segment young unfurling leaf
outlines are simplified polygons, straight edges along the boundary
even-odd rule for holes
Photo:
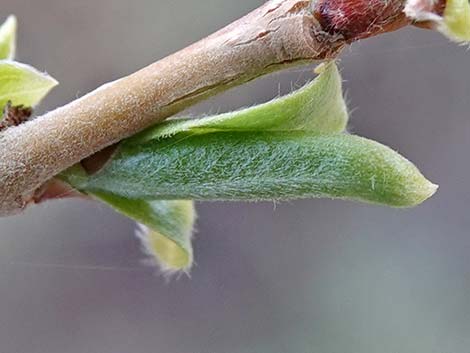
[[[124,142],[128,144],[141,144],[154,139],[168,138],[178,133],[186,132],[197,133],[205,133],[217,131],[309,131],[317,133],[331,133],[344,131],[348,121],[348,111],[343,97],[341,76],[335,63],[330,62],[321,65],[315,70],[319,75],[316,79],[302,88],[286,96],[250,108],[218,115],[195,119],[177,119],[169,120],[147,130]]]
[[[8,18],[4,24],[0,26],[0,60],[13,60],[15,56],[16,48],[16,39],[17,21],[16,17],[12,15],[8,17]]]
[[[16,38],[17,22],[16,17],[12,15],[6,21],[0,28],[0,131],[9,127],[18,125],[27,120],[32,113],[32,107],[38,104],[57,83],[54,79],[47,75],[39,72],[30,66],[11,61],[14,59],[16,47]]]
[[[81,191],[94,198],[107,204],[120,213],[138,222],[139,226],[137,234],[142,243],[144,250],[159,267],[166,273],[172,273],[180,271],[188,273],[193,263],[192,236],[196,215],[193,201],[185,201],[177,200],[173,201],[145,199],[131,199],[103,191],[92,191],[81,189]],[[62,176],[69,184],[77,187],[86,181],[89,177],[83,168],[78,164],[69,169],[66,174]]]
[[[14,107],[22,105],[26,107],[33,107],[41,101],[58,82],[48,75],[40,72],[30,66],[11,61],[0,61],[0,107],[3,108],[10,101]]]
[[[193,202],[189,201],[140,200],[136,200],[120,197],[109,193],[97,192],[92,195],[110,205],[117,211],[135,220],[141,224],[138,234],[141,240],[145,250],[151,258],[156,260],[158,265],[166,272],[171,273],[177,271],[189,271],[193,262],[193,253],[191,241],[195,219],[195,212]]]

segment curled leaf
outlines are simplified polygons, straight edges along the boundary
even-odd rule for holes
[[[16,38],[17,24],[17,20],[15,16],[10,15],[4,24],[0,26],[0,60],[13,60],[15,56],[16,48]]]
[[[128,140],[125,144],[141,144],[154,139],[160,139],[170,137],[182,132],[201,133],[220,131],[308,131],[319,133],[330,133],[343,131],[346,127],[348,120],[348,111],[343,97],[341,76],[335,62],[331,62],[318,66],[315,72],[319,74],[317,78],[302,88],[290,94],[256,106],[241,110],[197,119],[173,119],[159,124]]]
[[[123,214],[135,220],[141,224],[138,234],[147,253],[152,259],[156,260],[161,269],[168,273],[172,273],[178,271],[188,272],[193,264],[193,253],[191,241],[195,219],[195,212],[193,202],[189,201],[169,201],[135,200],[121,197],[107,193],[97,192],[92,195],[108,204],[113,208]]]
[[[200,135],[180,134],[172,138],[163,140],[153,140],[141,145],[123,145],[111,161],[99,173],[82,180],[76,187],[87,192],[103,192],[131,199],[160,199],[164,200],[181,199],[212,200],[280,200],[319,197],[351,199],[399,207],[407,207],[419,204],[435,193],[436,187],[425,178],[413,164],[389,148],[367,139],[345,134],[320,135],[296,131],[290,132],[219,132]]]
[[[173,273],[178,271],[189,272],[193,262],[193,253],[191,241],[196,218],[196,214],[193,201],[183,201],[177,200],[173,201],[144,199],[133,199],[120,196],[104,191],[94,191],[82,189],[79,186],[86,182],[89,177],[83,168],[78,164],[69,169],[62,177],[71,185],[92,197],[105,203],[120,213],[134,220],[139,224],[138,235],[145,251],[156,264],[166,273]]]
[[[39,103],[49,92],[53,87],[57,85],[57,81],[48,75],[40,72],[30,66],[11,61],[0,61],[0,107],[4,107],[9,101],[14,106],[18,106],[33,107]]]

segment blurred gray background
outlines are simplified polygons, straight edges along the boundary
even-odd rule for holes
[[[343,56],[341,63],[350,107],[354,109],[350,130],[390,145],[416,163],[430,179],[442,186],[437,195],[420,207],[409,210],[397,210],[342,201],[312,200],[279,204],[211,203],[198,205],[200,216],[195,244],[196,264],[191,276],[168,282],[154,270],[142,264],[144,258],[134,234],[134,224],[103,206],[85,201],[59,201],[30,209],[22,216],[0,220],[0,353],[114,353],[119,352],[214,353],[470,353],[470,187],[470,69],[470,52],[451,43],[436,33],[410,29],[353,45]],[[47,71],[62,83],[42,106],[42,112],[65,103],[107,82],[132,72],[203,37],[261,4],[263,0],[171,0],[1,0],[0,18],[14,12],[20,19],[18,59]],[[268,100],[280,92],[285,93],[314,77],[309,67],[267,77],[201,104],[191,112],[222,111]]]

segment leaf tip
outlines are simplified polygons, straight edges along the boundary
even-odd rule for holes
[[[155,230],[151,229],[144,225],[138,224],[136,232],[137,237],[142,241],[144,252],[150,257],[149,262],[150,264],[155,265],[162,271],[165,276],[171,276],[183,273],[189,275],[189,273],[193,263],[193,258],[192,253],[181,248],[181,246],[169,238]]]
[[[5,60],[10,60],[14,59],[16,51],[16,39],[17,25],[18,21],[15,15],[10,15],[4,23],[0,27],[0,59]]]
[[[16,34],[17,29],[18,25],[18,21],[16,16],[12,14],[8,16],[2,27],[6,27],[4,28],[9,32],[13,34]]]
[[[403,204],[397,206],[404,208],[409,208],[417,206],[421,204],[435,195],[439,188],[439,186],[433,183],[428,180],[422,175],[420,179],[416,183],[410,182],[409,186],[409,190],[406,191],[406,195],[403,199]]]
[[[21,105],[28,107],[34,107],[42,101],[47,95],[59,82],[48,74],[40,71],[29,65],[20,63],[15,61],[5,60],[0,60],[0,79],[7,83],[0,88],[0,107],[2,107],[10,100],[14,106]]]
[[[418,191],[416,195],[416,205],[418,205],[422,203],[430,198],[435,195],[439,188],[439,185],[433,183],[427,180],[426,181],[421,187]]]

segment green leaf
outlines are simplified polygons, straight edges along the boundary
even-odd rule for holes
[[[281,131],[294,130],[304,130],[322,132],[330,132],[343,131],[347,123],[348,115],[342,95],[341,77],[335,64],[330,63],[320,66],[317,71],[320,75],[310,84],[291,94],[261,105],[235,112],[197,119],[180,119],[169,121],[151,128],[135,137],[122,143],[125,145],[140,145],[153,140],[164,140],[181,133],[201,134],[210,132],[238,130],[242,131],[261,130]],[[189,269],[192,263],[192,255],[191,238],[194,220],[194,206],[192,201],[156,201],[151,198],[140,199],[123,197],[106,191],[88,190],[82,189],[122,213],[147,226],[142,236],[145,248],[157,261],[163,269],[172,271]],[[68,182],[76,187],[88,181],[88,177],[78,165],[67,172]]]
[[[398,207],[407,207],[417,205],[435,193],[437,187],[426,180],[413,164],[389,148],[367,139],[345,134],[319,135],[308,132],[218,132],[206,134],[180,134],[172,138],[161,140],[153,140],[141,145],[123,145],[115,156],[98,174],[80,179],[67,178],[78,189],[94,193],[103,192],[131,199],[155,199],[170,200],[175,199],[218,200],[283,200],[316,197],[326,197],[358,200]]]
[[[173,273],[177,271],[189,272],[193,262],[193,253],[191,241],[196,215],[193,201],[174,201],[131,199],[119,196],[106,192],[94,192],[82,190],[81,191],[107,204],[117,211],[141,224],[138,234],[146,252],[165,273]],[[79,165],[74,165],[67,173],[67,182],[76,187],[86,181],[89,177],[83,168]]]
[[[343,98],[341,77],[335,62],[330,62],[319,66],[316,71],[320,75],[309,84],[291,94],[260,105],[238,111],[196,119],[175,119],[164,122],[141,133],[130,139],[125,143],[132,144],[140,144],[155,139],[170,137],[180,132],[203,133],[218,131],[290,131],[295,130],[300,131],[311,131],[319,133],[330,133],[343,131],[347,125],[348,117],[347,108]]]
[[[15,56],[16,46],[16,38],[17,24],[17,20],[15,16],[11,15],[1,27],[0,25],[0,60],[13,60]]]
[[[444,33],[452,39],[458,42],[470,42],[470,4],[469,0],[447,0],[445,9],[443,17],[443,24],[442,29]]]
[[[33,107],[39,103],[49,92],[53,87],[57,85],[57,81],[48,75],[40,72],[30,66],[11,61],[0,61],[0,108],[5,106],[9,100],[15,106],[23,105],[26,107]]]
[[[107,193],[97,192],[92,195],[108,204],[116,210],[125,215],[139,222],[142,226],[138,234],[141,240],[145,250],[151,258],[155,260],[162,270],[168,273],[172,273],[178,271],[188,272],[193,264],[193,253],[191,241],[195,219],[195,213],[194,206],[192,201],[161,201],[133,200],[124,198]]]
[[[193,203],[189,201],[164,201],[189,199],[206,200],[281,200],[314,197],[345,198],[400,207],[414,206],[432,195],[437,187],[426,180],[413,164],[390,149],[373,141],[341,133],[346,127],[348,116],[342,93],[340,75],[334,62],[321,67],[319,76],[309,85],[289,95],[258,106],[231,113],[197,119],[175,119],[149,129],[121,143],[116,154],[98,174],[88,175],[77,165],[62,174],[62,178],[77,189],[95,196],[126,215],[149,227],[144,238],[147,251],[168,269],[175,270],[189,267],[192,261],[191,236],[194,220]]]

